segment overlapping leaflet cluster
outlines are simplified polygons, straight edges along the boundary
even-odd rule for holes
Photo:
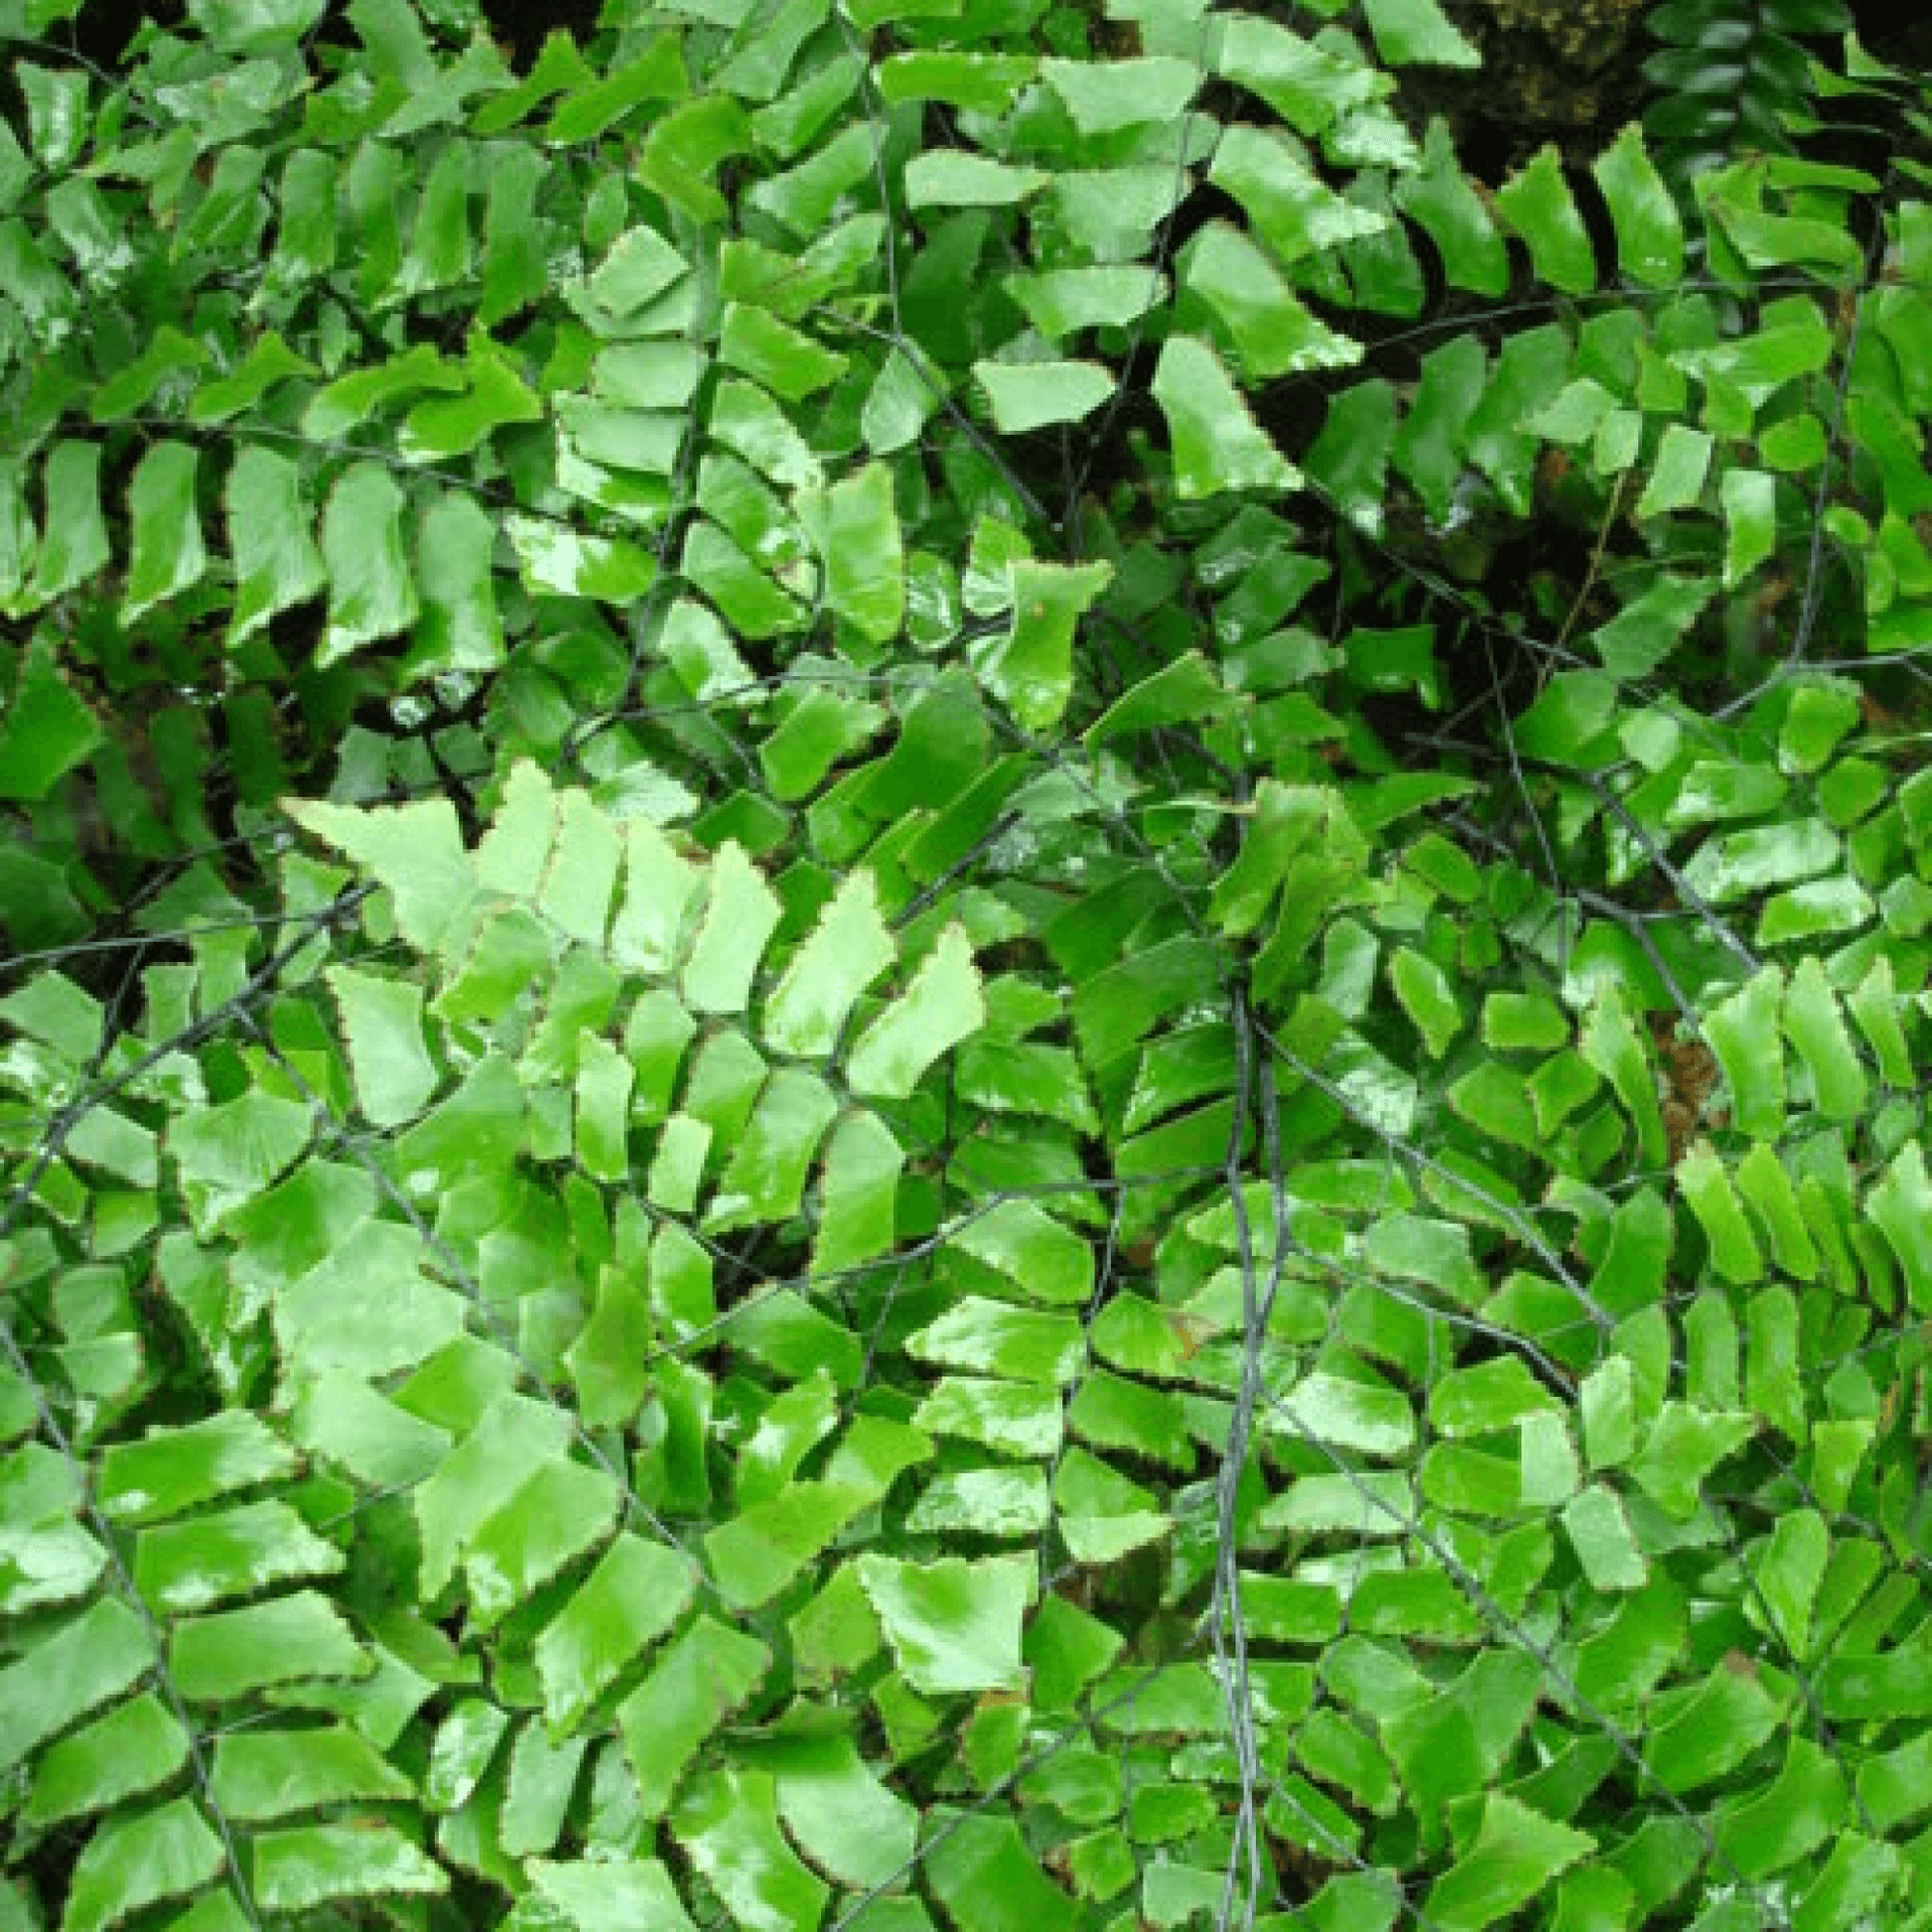
[[[703,0],[629,7],[514,73],[467,0],[198,0],[105,74],[64,49],[74,0],[0,0],[21,113],[0,125],[0,917],[12,946],[0,986],[0,1928],[508,1927],[517,1932],[1106,1932],[1232,1923],[1328,1931],[1932,1926],[1932,1630],[1922,1474],[1932,1244],[1924,1108],[1932,797],[1910,672],[1932,624],[1932,308],[1924,99],[1859,50],[1780,88],[1895,130],[1887,177],[1805,153],[1728,154],[1680,202],[1634,129],[1579,172],[1548,150],[1492,186],[1398,109],[1397,73],[1476,59],[1434,0],[1314,0],[1291,14],[1187,0]],[[1527,533],[1520,576],[1481,559]]]

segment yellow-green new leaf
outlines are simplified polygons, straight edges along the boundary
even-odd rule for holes
[[[766,1005],[763,1037],[778,1052],[819,1058],[833,1051],[854,1002],[895,960],[897,948],[880,910],[876,877],[868,868],[852,871],[821,914],[810,936],[797,948]]]
[[[743,1013],[749,1001],[752,984],[781,910],[777,897],[760,872],[736,841],[727,841],[712,863],[708,899],[683,968],[680,985],[685,1002],[697,1012],[711,1014]]]

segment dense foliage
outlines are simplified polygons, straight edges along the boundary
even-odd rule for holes
[[[104,69],[71,38],[78,0],[0,0],[0,1928],[511,1927],[516,1932],[1075,1932],[1236,1924],[1325,1932],[1932,1927],[1932,1509],[1928,1509],[1932,796],[1919,660],[1932,640],[1932,119],[1826,0],[1660,6],[1645,126],[1479,181],[1427,101],[1479,58],[1436,0],[624,0],[515,69],[469,0],[196,0]]]

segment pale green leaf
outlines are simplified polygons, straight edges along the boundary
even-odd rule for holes
[[[699,1013],[722,1014],[744,1012],[764,948],[780,916],[779,902],[763,876],[736,841],[728,841],[713,860],[706,903],[682,971],[679,987],[687,1004]]]
[[[858,1579],[880,1619],[906,1680],[924,1694],[939,1696],[1013,1689],[1021,1682],[1020,1644],[1023,1619],[1036,1589],[1035,1564],[1030,1555],[977,1560],[943,1559],[921,1565],[869,1554],[857,1560]]]
[[[1077,422],[1086,418],[1115,392],[1116,382],[1111,370],[1091,361],[981,361],[974,363],[973,373],[988,398],[996,428],[1004,435],[1018,435],[1055,424]]]
[[[910,1094],[930,1065],[984,1024],[986,1012],[980,976],[973,960],[971,941],[963,928],[953,924],[943,930],[905,992],[887,1006],[855,1043],[846,1071],[854,1091],[871,1096],[901,1098]]]

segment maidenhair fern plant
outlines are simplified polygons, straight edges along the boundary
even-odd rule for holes
[[[623,0],[515,68],[467,0],[194,0],[103,71],[77,51],[77,0],[0,0],[0,1928],[510,1927],[516,1932],[1128,1932],[1128,1928],[1932,1927],[1932,1529],[1923,1494],[1932,1197],[1924,1151],[1932,824],[1920,659],[1932,634],[1928,98],[1849,40],[1830,69],[1799,48],[1842,24],[1810,4],[1655,13],[1657,111],[1581,165],[1550,150],[1487,182],[1407,105],[1411,69],[1481,70],[1436,0],[1244,9],[1203,0]],[[1882,173],[1852,165],[1834,127],[1882,131]]]

